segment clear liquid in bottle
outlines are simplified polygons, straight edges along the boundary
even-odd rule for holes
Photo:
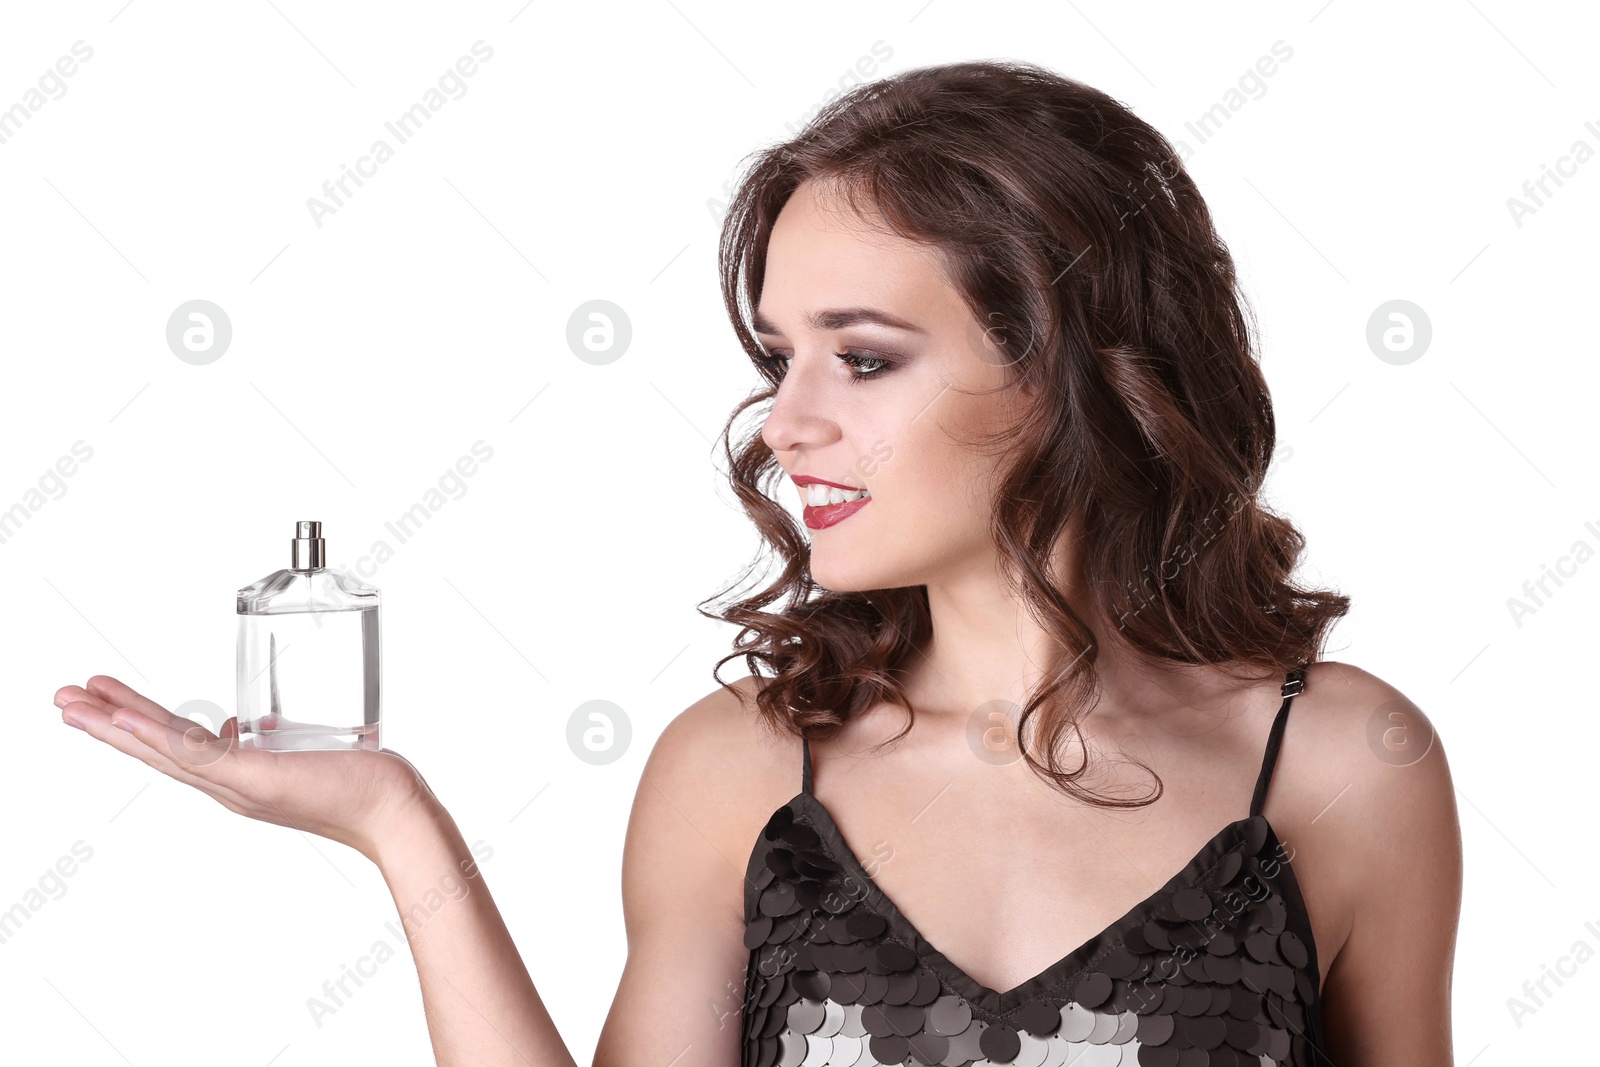
[[[237,689],[240,747],[279,750],[380,749],[380,667],[379,592],[342,571],[327,568],[320,522],[298,522],[292,546],[292,567],[274,573],[238,591]]]

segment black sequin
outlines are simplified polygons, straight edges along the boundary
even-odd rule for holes
[[[802,792],[772,815],[754,847],[747,870],[745,943],[750,953],[742,1031],[743,1067],[1012,1064],[1016,1067],[1327,1067],[1314,939],[1297,881],[1275,832],[1260,811],[1290,699],[1299,690],[1303,670],[1290,673],[1249,816],[1223,827],[1178,874],[1104,931],[1038,975],[1003,993],[983,986],[932,947],[869,878],[824,805],[810,793],[809,750]]]

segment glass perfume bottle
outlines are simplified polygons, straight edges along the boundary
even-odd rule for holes
[[[319,521],[300,521],[291,544],[291,565],[237,591],[237,711],[240,747],[276,750],[380,749],[380,592],[339,569],[326,567],[326,547]]]

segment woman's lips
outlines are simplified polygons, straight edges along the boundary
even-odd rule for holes
[[[824,529],[844,520],[872,501],[870,496],[856,500],[827,505],[817,506],[806,505],[803,510],[803,519],[807,527],[814,530]]]

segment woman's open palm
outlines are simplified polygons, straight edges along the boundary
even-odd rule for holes
[[[69,685],[55,692],[54,701],[64,716],[93,737],[210,796],[230,810],[257,820],[292,827],[344,843],[371,857],[380,830],[388,820],[405,810],[411,801],[432,796],[420,774],[406,759],[393,751],[271,751],[239,748],[236,717],[222,725],[220,737],[191,720],[178,716],[114,678],[96,674],[84,687]]]

